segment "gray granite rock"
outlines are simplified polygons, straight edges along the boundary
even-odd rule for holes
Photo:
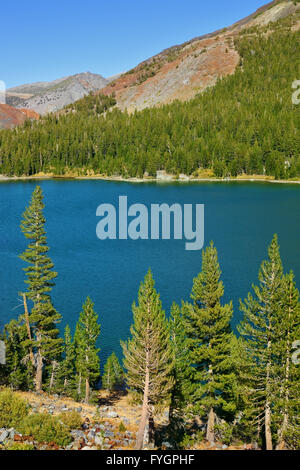
[[[9,432],[7,431],[9,430],[4,429],[0,430],[0,443],[4,443],[9,437]]]
[[[114,411],[110,411],[107,413],[107,417],[110,418],[118,418],[118,414]]]
[[[99,433],[95,436],[94,441],[97,446],[98,446],[102,447],[104,443],[104,439],[102,435],[102,434]]]

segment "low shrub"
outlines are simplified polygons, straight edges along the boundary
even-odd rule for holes
[[[60,422],[58,418],[48,414],[35,414],[29,416],[24,419],[20,427],[19,426],[20,432],[24,435],[31,436],[35,440],[39,442],[46,443],[53,442],[60,446],[64,446],[68,445],[71,441],[71,437],[68,429],[65,425]]]
[[[10,390],[4,390],[0,392],[0,428],[8,428],[12,427],[17,428],[24,418],[28,415],[29,411],[29,407],[26,401],[21,398],[15,393]]]
[[[187,450],[196,445],[201,443],[204,439],[204,435],[203,431],[198,431],[190,435],[189,433],[185,433],[179,445],[179,447],[183,450]]]
[[[26,443],[12,442],[6,446],[5,450],[12,451],[30,451],[35,450],[34,446],[31,444]]]
[[[79,412],[73,411],[69,411],[71,412],[64,412],[59,415],[58,418],[69,430],[77,429],[81,428],[82,424],[83,424],[83,420]]]
[[[121,422],[119,426],[119,432],[123,433],[126,432],[127,429],[126,428],[123,422]]]
[[[233,433],[234,429],[233,425],[225,422],[224,423],[216,425],[215,428],[216,436],[222,443],[226,445],[230,445],[232,443],[233,439]]]

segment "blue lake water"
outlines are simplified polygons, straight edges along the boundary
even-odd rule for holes
[[[201,252],[185,251],[185,241],[145,241],[120,240],[100,241],[96,236],[96,208],[103,203],[111,203],[117,206],[119,195],[127,195],[129,205],[138,202],[148,205],[158,203],[205,204],[205,244],[213,240],[218,249],[225,287],[224,301],[232,299],[235,307],[234,325],[240,320],[239,299],[246,296],[257,276],[261,261],[266,257],[268,245],[274,233],[278,233],[285,270],[293,269],[300,288],[300,185],[279,185],[256,183],[129,184],[120,182],[52,180],[39,182],[45,195],[48,240],[58,276],[53,293],[54,305],[63,316],[62,328],[69,322],[73,331],[83,302],[88,295],[93,299],[101,324],[101,336],[100,343],[102,364],[113,350],[120,354],[119,340],[127,338],[132,318],[131,306],[137,295],[139,285],[149,267],[153,270],[157,288],[161,295],[164,308],[168,313],[173,300],[178,302],[189,299],[193,279],[201,269]],[[24,289],[24,263],[17,257],[27,246],[19,227],[22,214],[37,181],[20,182],[2,182],[0,188],[0,327],[23,312],[18,293]]]

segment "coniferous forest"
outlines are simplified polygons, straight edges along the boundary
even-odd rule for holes
[[[106,176],[139,177],[156,175],[157,170],[164,170],[175,175],[183,174],[196,176],[209,169],[215,177],[246,175],[265,175],[281,179],[300,178],[300,142],[298,134],[300,119],[300,107],[292,103],[292,84],[300,73],[299,48],[300,31],[290,28],[299,16],[295,15],[263,27],[252,27],[237,35],[234,45],[240,56],[240,63],[234,75],[222,79],[212,88],[188,102],[178,102],[130,114],[116,109],[114,96],[91,95],[66,108],[63,113],[51,114],[37,122],[26,121],[24,127],[0,132],[0,173],[9,176],[30,176],[41,172],[58,175],[73,173],[83,175],[94,173]]]
[[[204,250],[198,276],[193,280],[190,300],[179,305],[174,303],[169,314],[164,312],[159,294],[155,289],[154,274],[149,270],[139,288],[137,303],[133,303],[133,319],[130,338],[122,343],[123,357],[121,362],[114,352],[108,359],[101,377],[101,352],[98,347],[98,340],[101,335],[101,318],[95,310],[93,302],[89,297],[84,301],[74,333],[67,325],[62,336],[59,330],[61,316],[53,304],[51,294],[57,275],[49,254],[44,213],[44,198],[41,188],[37,186],[22,217],[21,228],[27,242],[27,248],[20,256],[24,263],[25,286],[21,295],[25,313],[5,326],[1,336],[6,346],[6,364],[0,367],[0,385],[14,390],[42,392],[73,398],[86,403],[96,402],[100,387],[111,393],[116,390],[128,390],[141,411],[135,449],[143,449],[152,442],[159,446],[166,437],[174,449],[186,449],[195,442],[205,440],[210,443],[220,441],[227,445],[235,442],[252,443],[263,449],[300,449],[299,401],[300,397],[297,341],[300,336],[300,302],[293,272],[286,273],[282,264],[277,236],[272,240],[255,282],[247,298],[239,303],[243,318],[236,331],[231,326],[233,311],[232,303],[223,303],[224,288],[217,250],[213,242]],[[9,423],[25,435],[37,435],[41,442],[54,433],[53,441],[63,446],[71,441],[66,427],[78,425],[76,413],[60,419],[43,414],[29,414],[23,401],[4,388],[0,393],[0,427]],[[168,410],[170,424],[163,430],[155,428],[156,416],[163,409]],[[201,420],[201,428],[195,426]]]

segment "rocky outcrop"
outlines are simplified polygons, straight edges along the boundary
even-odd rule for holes
[[[115,91],[118,105],[122,109],[126,108],[130,111],[172,102],[176,99],[184,101],[189,99],[216,83],[218,79],[230,74],[234,73],[239,61],[239,57],[233,46],[232,41],[227,41],[225,36],[216,38],[209,38],[193,42],[173,50],[166,51],[159,56],[143,63],[131,72],[124,75],[100,92],[108,95]]]
[[[29,119],[39,120],[40,119],[40,115],[36,112],[31,109],[20,109],[21,112]]]
[[[130,111],[139,110],[149,107],[169,103],[177,99],[183,101],[189,100],[197,94],[214,85],[218,79],[234,73],[240,61],[239,55],[234,46],[234,39],[243,29],[253,26],[262,26],[285,17],[300,9],[300,4],[296,4],[292,1],[272,1],[248,17],[236,23],[232,26],[201,37],[197,37],[190,41],[181,45],[172,47],[145,61],[104,88],[101,93],[108,94],[115,93],[118,107]]]
[[[21,125],[24,123],[26,119],[32,119],[36,120],[39,119],[39,115],[35,112],[29,109],[24,110],[22,109],[16,109],[6,104],[0,104],[0,129],[7,129],[12,128],[16,126]]]

